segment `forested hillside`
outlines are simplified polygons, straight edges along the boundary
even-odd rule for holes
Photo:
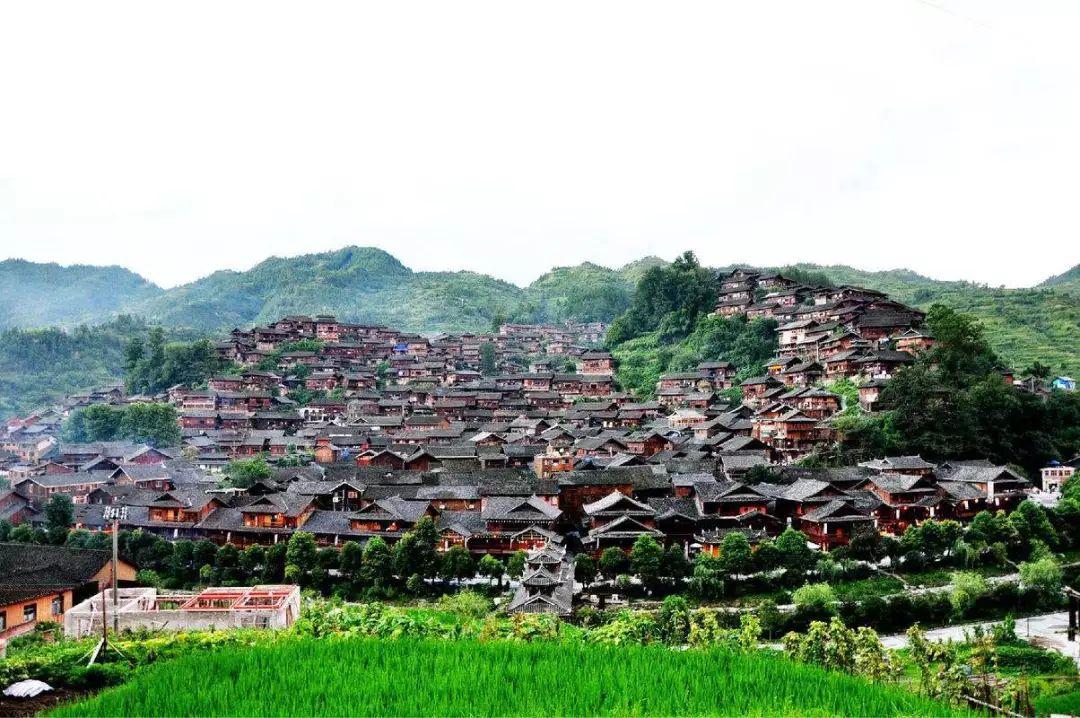
[[[105,324],[94,326],[81,325],[70,330],[54,328],[40,329],[10,329],[0,332],[0,419],[60,399],[66,395],[121,381],[124,374],[125,350],[132,339],[144,339],[151,334],[151,328],[144,320],[125,315]],[[162,339],[176,340],[190,338],[182,333],[161,334]],[[174,348],[167,354],[174,357],[172,364],[191,364],[188,360],[176,361]],[[174,367],[174,373],[184,379],[182,372]]]
[[[527,323],[559,322],[564,320],[609,321],[627,308],[635,281],[649,259],[619,271],[587,263],[572,267],[555,268],[524,288],[481,274],[470,272],[414,272],[385,251],[372,248],[350,247],[333,252],[289,258],[271,258],[244,272],[222,271],[131,307],[131,311],[163,325],[187,327],[210,331],[272,320],[284,315],[328,313],[347,321],[378,323],[420,331],[487,331],[494,321],[506,320]]]
[[[1061,274],[1051,277],[1037,286],[1043,288],[1048,288],[1060,291],[1066,291],[1075,295],[1080,295],[1080,265],[1076,265],[1069,270]]]
[[[290,258],[269,258],[246,272],[221,271],[190,284],[177,287],[156,298],[133,306],[132,311],[155,323],[213,331],[267,321],[289,314],[333,314],[342,320],[389,324],[419,331],[487,329],[495,312],[518,303],[522,289],[484,275],[467,272],[414,272],[384,251],[371,248],[349,247],[338,251]]]
[[[771,320],[747,321],[743,316],[729,319],[708,316],[714,306],[717,289],[714,270],[701,267],[692,252],[687,252],[668,265],[655,265],[644,272],[635,289],[630,308],[613,323],[606,340],[618,362],[617,377],[621,386],[642,396],[651,396],[660,375],[666,372],[692,370],[699,362],[720,360],[732,362],[738,369],[738,378],[743,379],[763,373],[763,362],[775,355],[777,349],[776,322]]]
[[[286,258],[271,257],[247,271],[218,271],[192,283],[163,291],[135,274],[119,268],[64,267],[11,260],[0,265],[0,327],[70,326],[107,321],[122,313],[138,315],[155,324],[210,333],[272,320],[284,315],[329,313],[347,321],[379,323],[420,331],[487,331],[495,319],[534,323],[576,320],[609,322],[627,308],[634,285],[644,270],[663,261],[651,256],[617,270],[593,264],[554,268],[525,288],[474,272],[414,272],[388,253],[375,248],[349,247],[337,251]]]
[[[106,324],[94,327],[81,326],[69,332],[54,328],[37,330],[10,329],[0,332],[0,417],[27,410],[38,404],[54,401],[64,395],[105,383],[117,381],[122,375],[124,347],[131,338],[147,331],[145,323],[127,316]]]
[[[123,311],[126,306],[161,294],[163,290],[125,268],[76,265],[65,267],[56,264],[41,264],[13,259],[0,262],[0,329],[14,327],[41,327],[55,325],[73,326],[83,322],[99,322]]]
[[[609,322],[629,307],[631,295],[639,273],[630,268],[615,270],[590,263],[585,263],[571,267],[558,267],[541,276],[524,290],[524,296],[508,317],[511,321],[526,323],[538,323],[569,320]]]

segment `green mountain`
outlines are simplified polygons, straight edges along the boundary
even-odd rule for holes
[[[380,323],[417,331],[483,331],[489,329],[494,318],[525,322],[558,322],[566,320],[609,321],[627,308],[636,280],[646,265],[661,261],[653,258],[616,270],[589,263],[552,269],[525,288],[473,272],[414,272],[382,249],[349,247],[337,251],[287,258],[271,258],[244,272],[222,271],[130,306],[126,309],[155,323],[213,331],[276,319],[282,315],[328,313],[347,321]]]
[[[271,257],[245,272],[221,271],[128,307],[128,311],[163,325],[215,331],[267,321],[289,314],[333,314],[342,320],[388,324],[418,331],[487,329],[494,314],[520,303],[523,289],[485,275],[468,272],[413,272],[388,253],[374,248],[347,247],[337,251],[286,258]]]
[[[0,261],[0,328],[19,327],[37,327],[55,325],[73,326],[81,322],[96,322],[121,312],[127,305],[161,295],[164,291],[135,273],[118,266],[105,267],[81,265],[64,267],[54,263],[42,264],[16,259]]]
[[[0,327],[72,326],[107,321],[122,314],[132,314],[164,326],[210,333],[275,319],[283,315],[329,313],[347,321],[379,323],[420,331],[485,331],[495,318],[526,322],[558,322],[566,320],[609,321],[627,308],[636,280],[646,268],[663,260],[649,257],[617,270],[589,263],[553,269],[525,288],[475,272],[414,272],[384,250],[366,247],[348,247],[335,251],[287,258],[271,257],[247,271],[219,271],[191,283],[164,291],[133,273],[117,267],[64,267],[11,260],[0,264],[0,307]]]
[[[568,320],[609,322],[628,308],[640,272],[636,263],[617,270],[590,263],[584,263],[570,267],[557,267],[544,274],[523,290],[523,297],[520,304],[509,316],[511,320],[521,322],[558,322]]]
[[[1049,288],[1059,291],[1065,291],[1075,295],[1080,295],[1080,263],[1067,271],[1061,274],[1051,277],[1038,285],[1038,287]]]

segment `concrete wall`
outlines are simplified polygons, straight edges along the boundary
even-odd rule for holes
[[[152,610],[157,594],[156,589],[121,589],[119,595],[119,611],[114,614],[111,591],[105,591],[108,627],[111,631],[115,624],[121,631],[141,629],[170,631],[224,630],[240,628],[287,628],[296,620],[300,611],[299,590],[294,591],[279,609],[273,610],[228,609],[224,610]],[[79,637],[102,632],[101,593],[70,610],[64,618],[65,636]],[[171,591],[163,596],[180,595]]]

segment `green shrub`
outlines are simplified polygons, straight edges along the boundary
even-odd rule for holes
[[[466,589],[453,594],[445,595],[439,598],[437,605],[439,609],[460,616],[470,618],[481,618],[493,609],[492,601],[478,592]]]
[[[998,645],[996,651],[999,667],[1003,669],[1010,669],[1027,673],[1038,674],[1076,675],[1077,671],[1076,664],[1068,657],[1055,652],[1042,649],[1025,644]]]

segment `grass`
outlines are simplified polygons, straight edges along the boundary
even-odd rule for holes
[[[839,600],[861,601],[872,596],[887,596],[903,592],[904,588],[900,581],[892,577],[876,576],[870,578],[853,581],[839,582],[832,584],[835,594]]]
[[[969,570],[979,574],[986,578],[1005,576],[1016,572],[1015,568],[1004,566],[980,566],[970,569],[961,569],[953,567],[932,569],[916,573],[902,573],[904,578],[911,586],[934,587],[946,586],[952,582],[952,575],[956,572],[962,570]]]
[[[894,687],[879,686],[844,674],[828,672],[768,654],[740,654],[722,650],[678,652],[659,646],[609,647],[571,643],[384,641],[361,639],[299,639],[256,648],[235,648],[158,663],[139,672],[131,681],[88,700],[58,708],[52,716],[198,715],[203,716],[417,716],[620,715],[881,716],[958,714],[953,709]]]
[[[1074,690],[1072,692],[1060,695],[1042,697],[1036,700],[1034,704],[1037,716],[1047,716],[1052,714],[1073,715],[1080,715],[1080,690]]]

